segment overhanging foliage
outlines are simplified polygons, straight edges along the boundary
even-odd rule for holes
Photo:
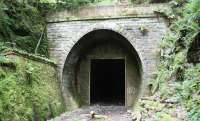
[[[156,80],[155,78],[152,82],[153,87],[152,90],[155,94],[156,91],[164,99],[171,97],[176,98],[188,109],[188,113],[192,121],[199,121],[200,117],[199,99],[200,97],[199,89],[200,85],[199,80],[199,64],[194,64],[188,63],[187,59],[187,55],[192,44],[195,39],[195,41],[199,40],[200,41],[198,37],[200,33],[200,0],[192,0],[183,7],[185,8],[179,8],[178,4],[182,5],[182,3],[178,3],[174,9],[179,19],[172,24],[171,29],[171,33],[166,36],[160,45],[162,49],[161,54],[161,63],[158,70]],[[174,85],[173,87],[169,85]]]

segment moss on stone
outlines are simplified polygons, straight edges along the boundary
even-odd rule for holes
[[[27,58],[34,61],[40,61],[38,62],[49,64],[54,66],[57,64],[53,61],[48,59],[48,58],[40,56],[40,55],[31,54],[26,52],[22,50],[12,48],[6,47],[5,46],[1,48],[0,49],[1,52],[0,55],[6,55],[4,56],[9,55],[14,55],[21,56],[25,58]]]
[[[12,120],[19,121],[30,121],[37,120],[44,121],[50,118],[54,117],[58,115],[64,111],[61,94],[59,86],[59,81],[58,81],[55,69],[51,64],[33,60],[26,57],[11,54],[13,55],[0,56],[6,59],[3,60],[16,63],[16,68],[11,68],[11,66],[4,65],[4,66],[0,65],[0,121],[8,121]],[[2,59],[2,63],[4,63]]]

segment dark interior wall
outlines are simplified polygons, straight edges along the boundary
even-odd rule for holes
[[[90,103],[93,104],[105,104],[103,105],[111,104],[124,105],[125,103],[125,59],[91,59],[90,62]]]
[[[78,76],[79,83],[84,85],[86,86],[80,86],[81,90],[81,92],[85,92],[83,93],[87,95],[81,95],[81,99],[83,99],[83,104],[86,100],[88,104],[89,102],[89,96],[90,98],[89,91],[90,86],[89,88],[87,85],[89,85],[89,81],[92,81],[89,76],[90,72],[90,60],[93,59],[125,59],[125,73],[126,87],[125,92],[126,90],[126,106],[131,106],[134,104],[134,100],[136,99],[139,92],[140,85],[141,83],[140,79],[141,75],[140,74],[140,70],[138,64],[137,59],[128,52],[125,47],[124,47],[117,43],[112,43],[108,41],[109,42],[101,43],[103,44],[98,44],[98,46],[93,46],[93,47],[85,56],[80,59],[80,67],[79,65],[81,71],[79,72],[77,76]]]
[[[126,106],[132,106],[134,103],[135,99],[136,99],[140,89],[141,79],[141,66],[140,61],[137,54],[133,48],[124,37],[117,33],[109,30],[97,30],[92,32],[91,32],[84,36],[73,48],[67,58],[64,68],[63,76],[63,80],[66,90],[69,91],[70,100],[72,98],[80,105],[89,105],[90,103],[90,63],[91,59],[125,59],[125,81],[126,87],[125,91],[126,95]]]

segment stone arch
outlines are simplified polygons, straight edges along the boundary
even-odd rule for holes
[[[101,24],[94,25],[85,29],[82,30],[84,31],[77,32],[77,35],[72,39],[73,43],[69,50],[66,58],[65,63],[63,67],[62,78],[62,91],[64,98],[66,106],[70,108],[74,108],[80,106],[79,99],[77,99],[76,94],[76,90],[72,89],[75,87],[70,85],[76,85],[76,83],[69,80],[75,80],[75,69],[79,60],[80,54],[79,50],[81,46],[84,47],[83,42],[79,42],[85,37],[86,37],[92,33],[92,32],[104,30],[102,31],[108,31],[113,33],[119,36],[125,40],[126,45],[127,43],[128,49],[129,47],[136,58],[139,66],[141,77],[141,83],[140,88],[144,87],[143,86],[142,82],[144,74],[145,66],[143,66],[143,62],[142,53],[139,48],[138,49],[136,45],[134,42],[129,40],[133,40],[132,36],[125,30],[120,26],[116,24],[109,24],[107,25],[103,23]],[[67,73],[69,76],[70,74],[74,76],[66,77]],[[69,69],[74,71],[73,72],[69,71]]]
[[[66,54],[65,53],[65,58],[64,63],[65,61],[66,62],[67,57],[72,48],[77,44],[80,39],[89,33],[96,30],[102,30],[100,29],[110,30],[117,33],[121,35],[130,43],[137,53],[139,58],[140,58],[141,64],[143,66],[142,69],[144,75],[146,73],[144,72],[146,69],[145,64],[146,66],[145,61],[145,59],[143,55],[143,48],[142,50],[140,45],[139,47],[134,39],[134,38],[131,34],[133,33],[128,32],[124,27],[118,24],[114,23],[110,24],[110,23],[99,22],[101,23],[93,24],[92,25],[88,27],[88,26],[84,28],[80,28],[82,29],[81,31],[77,31],[77,35],[74,35],[74,36],[71,41],[73,42],[67,47],[68,48],[64,50]],[[63,62],[63,67],[64,65],[64,64]],[[61,77],[62,79],[62,74]],[[63,73],[62,71],[61,73]]]

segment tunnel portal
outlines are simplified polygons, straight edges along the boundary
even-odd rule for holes
[[[125,37],[118,33],[113,31],[104,29],[100,29],[91,32],[82,37],[78,42],[72,49],[69,55],[66,60],[64,68],[63,77],[64,81],[67,82],[68,90],[77,104],[80,106],[97,104],[106,105],[112,104],[116,105],[133,106],[135,101],[137,98],[140,90],[141,82],[141,75],[142,67],[139,56],[135,50]]]

